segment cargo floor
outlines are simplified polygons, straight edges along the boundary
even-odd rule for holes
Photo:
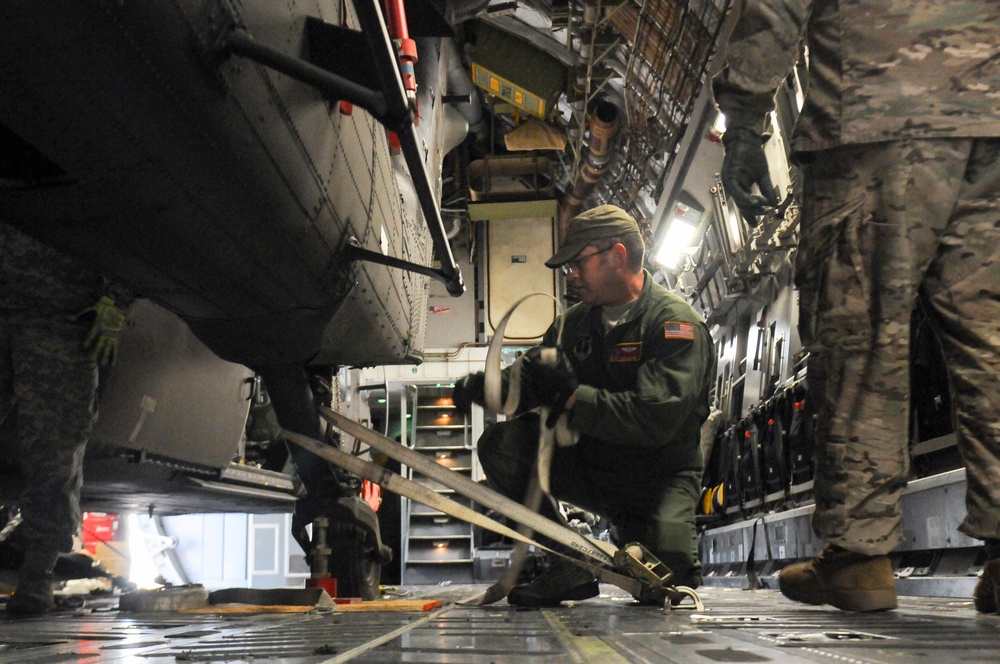
[[[316,663],[355,662],[559,663],[564,662],[682,662],[686,664],[732,662],[840,662],[845,663],[1000,662],[1000,617],[977,615],[969,601],[950,598],[901,597],[899,610],[875,614],[850,614],[833,609],[792,604],[773,590],[750,591],[715,587],[699,589],[706,607],[703,613],[635,606],[620,590],[603,584],[601,597],[554,609],[519,610],[503,602],[487,607],[462,606],[455,603],[482,591],[486,586],[412,587],[398,596],[442,599],[441,607],[423,612],[272,614],[226,616],[167,613],[127,613],[99,608],[18,619],[0,612],[0,663],[99,662],[165,664],[176,662]]]

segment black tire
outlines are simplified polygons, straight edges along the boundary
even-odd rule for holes
[[[367,601],[378,599],[380,595],[381,564],[375,546],[373,537],[368,537],[364,529],[350,523],[333,523],[331,527],[331,533],[329,544],[331,550],[330,563],[330,575],[337,579],[337,595],[344,598],[359,597]]]

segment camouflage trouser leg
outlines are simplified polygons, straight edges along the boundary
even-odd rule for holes
[[[971,154],[985,144],[956,139],[894,142],[846,147],[819,153],[807,167],[800,246],[795,279],[800,290],[800,334],[810,353],[809,370],[810,393],[817,398],[816,509],[813,524],[817,535],[853,551],[869,554],[886,554],[899,543],[900,497],[908,475],[909,375],[910,315],[927,273],[963,254],[947,251],[948,237],[986,234],[998,216],[968,214],[979,204],[961,199]],[[995,339],[980,339],[978,344],[997,344]],[[995,431],[991,448],[996,451]]]
[[[5,404],[11,394],[17,401],[10,416],[16,429],[20,465],[27,485],[20,498],[25,542],[31,549],[69,551],[81,518],[79,501],[84,450],[95,420],[97,375],[96,366],[80,347],[89,325],[66,322],[64,314],[30,315],[19,312],[3,312],[3,321],[0,327],[0,391]]]
[[[959,444],[966,466],[967,484],[967,516],[959,528],[964,534],[981,539],[1000,539],[1000,139],[975,141],[966,174],[972,188],[984,190],[980,196],[958,199],[924,284],[923,292],[940,337],[949,368]]]

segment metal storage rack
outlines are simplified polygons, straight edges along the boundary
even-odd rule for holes
[[[404,499],[402,526],[403,558],[402,581],[406,584],[435,584],[445,581],[470,584],[473,580],[473,526],[412,500]],[[452,398],[451,383],[435,383],[428,385],[412,385],[407,387],[403,418],[411,423],[403,429],[409,433],[403,443],[432,458],[441,465],[475,480],[479,477],[470,417],[456,410]],[[472,508],[472,501],[406,467],[406,477]],[[407,404],[412,410],[407,413]]]

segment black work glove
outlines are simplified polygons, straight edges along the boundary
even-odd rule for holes
[[[553,427],[560,414],[564,411],[566,402],[579,386],[579,381],[567,357],[560,348],[536,347],[529,350],[525,355],[524,370],[527,383],[532,394],[539,403],[551,408],[549,416],[546,421],[546,426]]]
[[[779,202],[770,177],[766,158],[763,149],[764,138],[758,133],[746,127],[735,127],[726,131],[722,139],[725,149],[725,155],[721,178],[727,194],[731,196],[746,222],[752,227],[758,225],[757,217],[763,214],[766,207],[776,207]],[[756,184],[762,194],[754,194],[752,188]]]
[[[472,403],[482,403],[485,398],[485,376],[483,372],[475,372],[464,377],[456,382],[452,392],[453,402],[457,410],[464,414],[470,414]]]

